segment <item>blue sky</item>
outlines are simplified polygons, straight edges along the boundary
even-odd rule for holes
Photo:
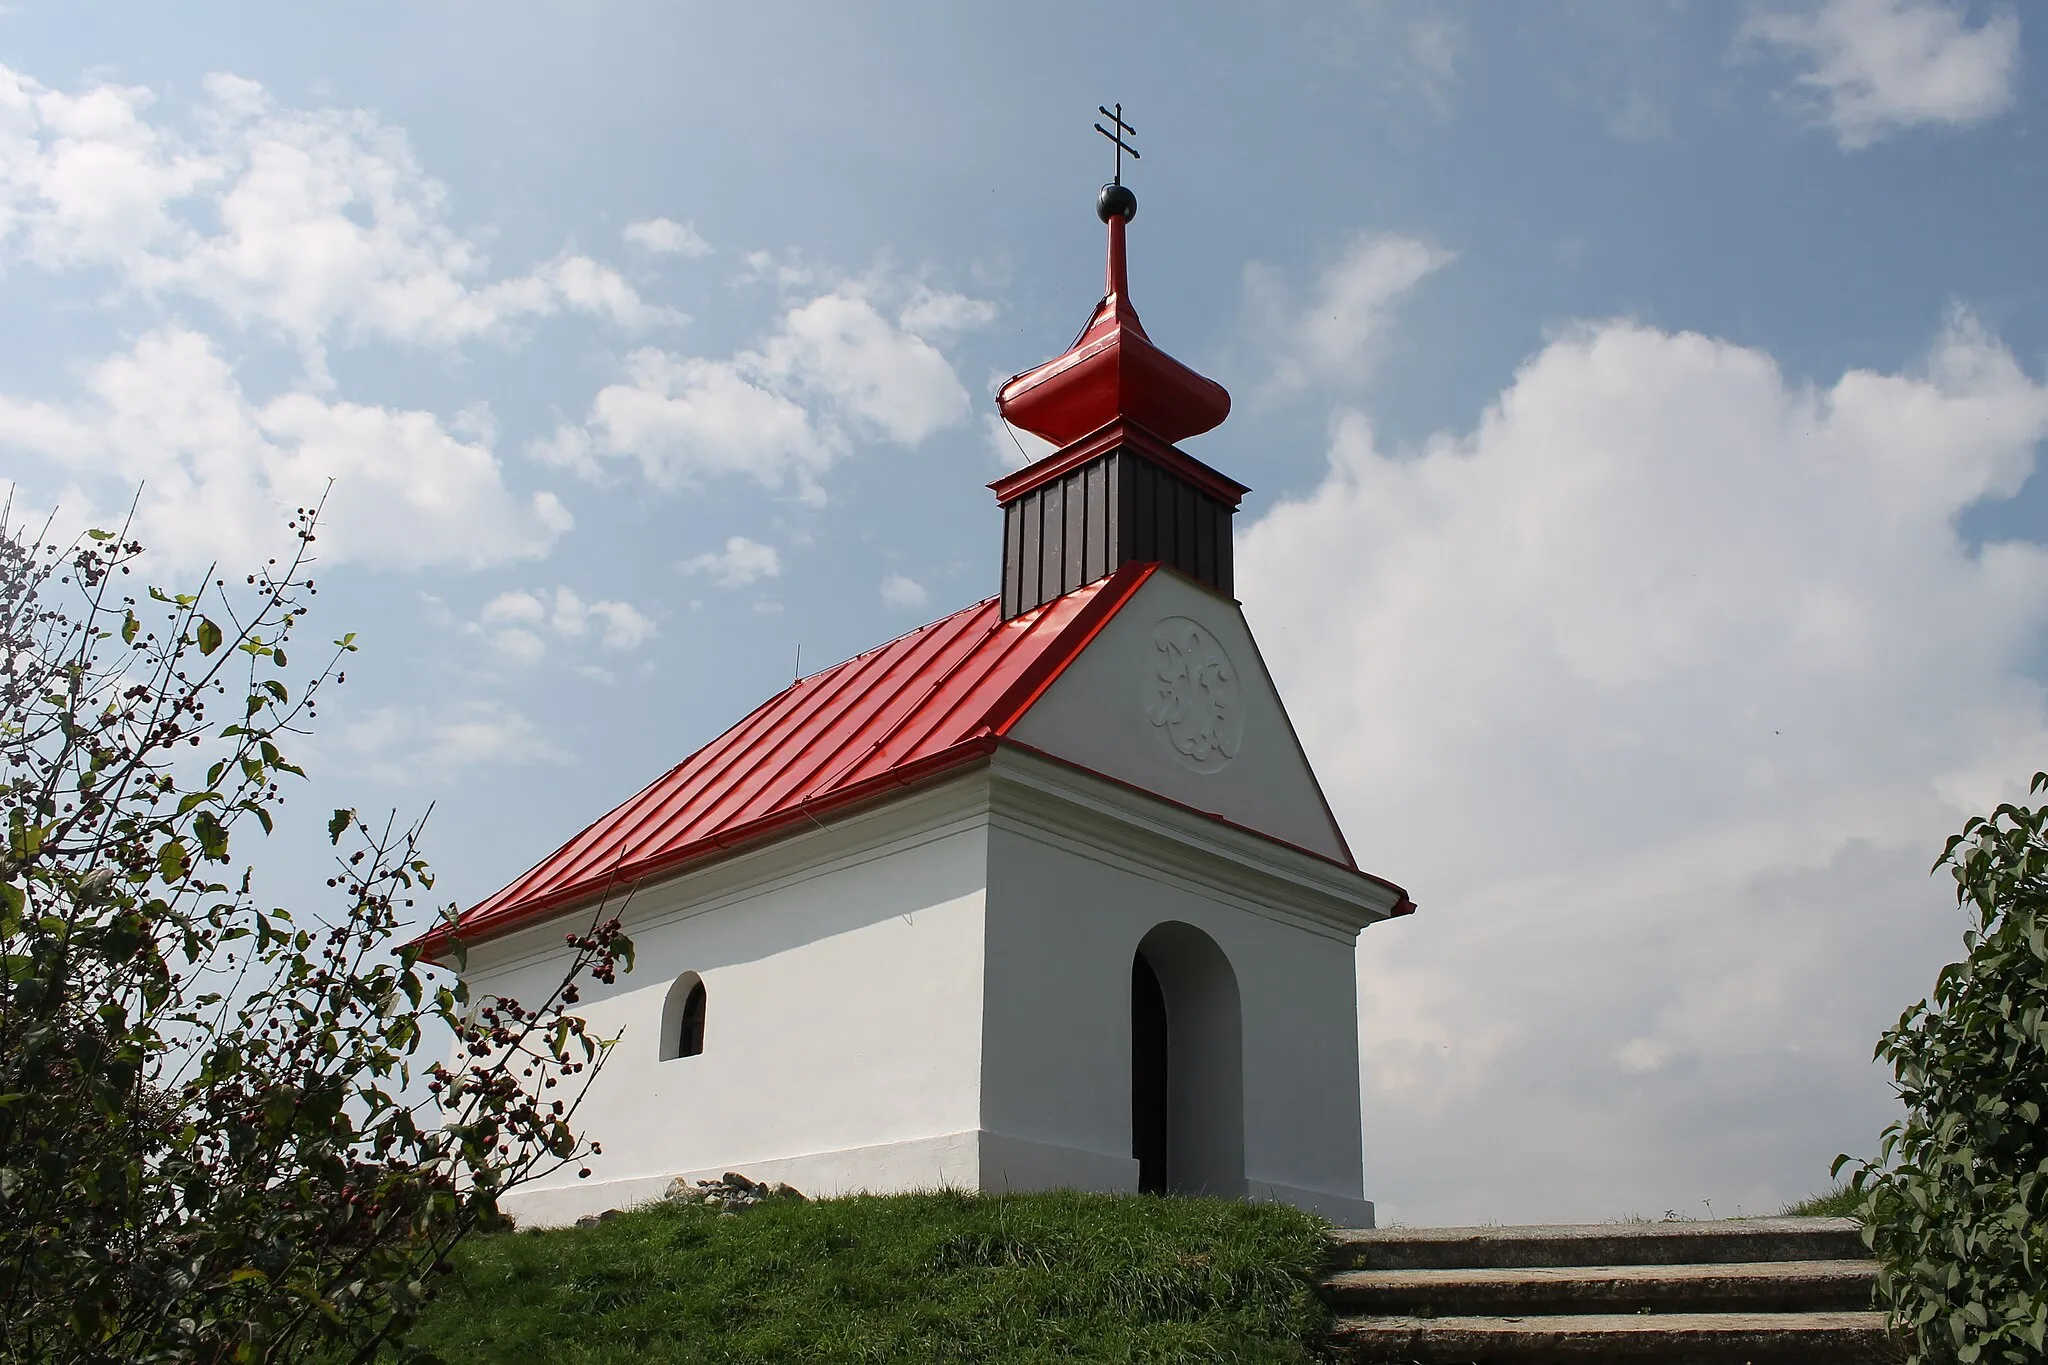
[[[1233,390],[1233,418],[1190,448],[1255,487],[1239,520],[1244,601],[1361,861],[1411,888],[1422,913],[1369,932],[1361,955],[1368,1187],[1387,1217],[1416,1222],[1758,1211],[1819,1188],[1836,1151],[1870,1149],[1891,1103],[1869,1047],[1954,950],[1960,923],[1925,870],[1946,831],[2045,764],[2048,490],[2035,474],[2048,421],[2042,23],[2020,6],[1923,0],[1540,4],[702,6],[566,1],[546,5],[9,5],[0,16],[0,465],[20,505],[102,517],[146,480],[144,526],[166,574],[269,553],[286,509],[334,477],[320,617],[366,644],[314,747],[317,787],[301,805],[435,806],[431,845],[451,897],[484,895],[788,679],[992,592],[1001,532],[985,483],[1018,461],[993,419],[993,384],[1059,350],[1088,312],[1101,276],[1094,105],[1120,99],[1140,133],[1132,291],[1154,339]]]

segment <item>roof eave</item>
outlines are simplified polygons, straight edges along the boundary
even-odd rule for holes
[[[473,920],[458,923],[457,932],[436,928],[412,941],[427,958],[438,961],[457,938],[467,944],[482,942],[594,899],[600,904],[622,888],[628,898],[640,884],[777,837],[787,827],[884,796],[896,788],[922,785],[991,755],[999,741],[989,736],[978,736],[817,798],[807,800],[637,862],[617,866],[602,877],[592,877],[533,898],[511,902]]]

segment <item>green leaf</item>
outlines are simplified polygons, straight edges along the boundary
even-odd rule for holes
[[[220,628],[208,618],[200,617],[197,627],[197,641],[202,655],[210,655],[221,646],[223,638]]]
[[[189,854],[182,840],[174,838],[165,842],[159,849],[157,855],[158,872],[164,881],[174,883],[186,876],[190,865]]]
[[[193,821],[193,830],[200,843],[203,855],[217,861],[226,861],[228,851],[228,833],[221,821],[210,811],[201,810]]]
[[[327,826],[331,844],[337,845],[342,834],[348,829],[355,819],[355,810],[351,809],[335,809]]]
[[[121,637],[124,643],[132,645],[137,637],[141,625],[131,609],[126,614],[121,630]]]

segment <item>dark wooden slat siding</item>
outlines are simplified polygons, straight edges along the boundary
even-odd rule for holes
[[[1077,583],[1089,583],[1111,572],[1109,544],[1115,509],[1106,494],[1108,476],[1113,456],[1093,463],[1080,472],[1086,486],[1085,501],[1089,511],[1083,559]]]
[[[1234,514],[1219,503],[1215,526],[1216,532],[1216,571],[1214,584],[1223,594],[1234,598]]]
[[[1001,608],[1007,620],[1107,575],[1128,562],[1161,562],[1228,594],[1233,586],[1232,508],[1131,450],[1118,448],[1006,504]]]
[[[1019,612],[1027,610],[1045,600],[1040,594],[1038,570],[1042,552],[1042,523],[1040,499],[1036,491],[1021,500],[1023,512],[1022,553],[1020,567]]]
[[[1176,493],[1177,531],[1174,566],[1190,576],[1196,576],[1195,503],[1198,495],[1193,487],[1175,480],[1173,484]]]
[[[1070,591],[1088,581],[1083,576],[1089,522],[1101,519],[1101,510],[1090,507],[1084,467],[1069,474],[1062,480],[1066,505],[1066,526],[1062,575],[1062,592]]]
[[[1001,610],[1004,619],[1009,619],[1020,613],[1020,579],[1023,551],[1021,540],[1024,499],[1019,499],[1005,506],[1003,575],[1001,593]]]
[[[1141,562],[1149,562],[1158,558],[1158,543],[1155,499],[1157,472],[1147,461],[1127,458],[1130,477],[1130,488],[1127,495],[1134,519],[1135,533],[1128,555],[1131,559]]]
[[[1063,594],[1059,578],[1063,557],[1063,535],[1065,527],[1063,484],[1058,480],[1042,486],[1041,495],[1043,528],[1041,545],[1039,602],[1049,601]]]

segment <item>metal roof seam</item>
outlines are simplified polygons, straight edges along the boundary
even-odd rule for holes
[[[638,844],[643,848],[664,843],[706,821],[730,798],[739,794],[743,807],[748,799],[762,794],[758,788],[751,791],[726,783],[725,778],[749,758],[757,769],[774,759],[792,733],[799,734],[812,717],[829,709],[830,702],[844,692],[856,676],[882,655],[887,646],[856,656],[806,678],[803,687],[788,689],[756,710],[764,718],[758,736],[732,753],[712,771],[695,774],[694,791],[645,831]],[[800,749],[774,768],[777,775],[800,756]],[[890,644],[898,643],[919,632],[910,632]],[[774,704],[779,700],[790,703],[780,708]]]
[[[851,734],[821,760],[826,763],[841,750],[840,745],[853,741],[876,718],[889,712],[899,693],[876,685],[884,682],[899,664],[918,659],[920,653],[912,642],[915,631],[891,643],[907,647],[897,651],[899,657],[889,658],[886,651],[873,651],[861,657],[864,666],[880,662],[880,672],[869,687],[875,700],[863,717],[851,724]],[[913,676],[931,661],[944,656],[955,643],[969,634],[975,618],[987,607],[986,601],[947,616],[925,628],[934,632],[935,646],[908,670]],[[817,766],[810,769],[803,777],[787,785],[769,803],[770,810],[806,788],[813,793],[829,790],[839,779],[840,773],[854,765],[850,762],[819,782]],[[812,733],[774,774],[777,779],[802,759],[808,752],[830,738],[830,730]],[[937,629],[956,621],[961,624],[941,636]],[[851,684],[851,674],[834,693],[847,691]]]
[[[643,814],[647,806],[660,802],[663,791],[687,775],[687,769],[745,742],[742,737],[756,719],[769,712],[798,688],[794,683],[774,695],[611,812],[608,816],[586,828],[587,842],[580,835],[563,847],[564,855],[574,851],[556,871],[554,882],[578,879],[586,869],[603,861],[608,854],[616,860],[627,857],[633,818]]]
[[[926,706],[948,682],[985,650],[994,633],[984,625],[979,637],[933,679],[916,701],[904,706],[896,720],[878,736],[868,750],[857,754],[829,779],[834,782],[879,752],[914,719],[923,714]],[[943,722],[957,706],[957,701],[954,706],[941,713],[907,749],[912,753],[942,727]],[[982,603],[975,610],[977,619],[992,604]],[[961,634],[967,634],[964,625]]]

